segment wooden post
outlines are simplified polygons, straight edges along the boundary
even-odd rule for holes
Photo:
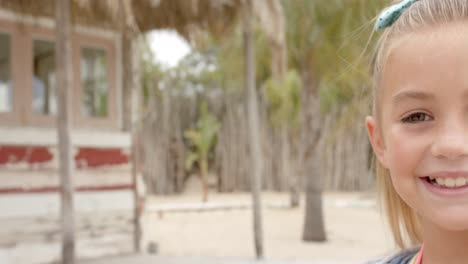
[[[57,115],[58,142],[59,158],[59,166],[61,185],[61,209],[62,231],[62,263],[67,264],[71,264],[75,263],[75,234],[73,184],[72,178],[73,164],[72,153],[71,149],[72,145],[70,136],[71,118],[71,99],[73,83],[71,37],[72,30],[71,21],[71,0],[61,0],[56,2],[56,61],[57,95],[57,104],[58,108]]]
[[[123,130],[131,133],[131,175],[133,190],[134,207],[133,218],[134,229],[133,242],[133,247],[135,252],[140,252],[141,249],[140,244],[142,229],[141,231],[140,218],[144,205],[143,200],[140,196],[138,189],[138,181],[137,177],[138,171],[137,165],[138,161],[137,152],[137,129],[136,124],[137,119],[138,89],[139,89],[138,82],[139,82],[137,64],[138,62],[136,57],[135,36],[131,28],[125,27],[122,38],[122,49],[123,53],[122,60],[123,68],[124,96],[124,125]]]
[[[135,130],[132,130],[132,136],[131,157],[132,167],[131,165],[132,171],[132,187],[134,203],[133,224],[134,224],[133,247],[135,252],[138,253],[141,251],[141,246],[140,244],[142,233],[140,222],[140,219],[144,209],[144,197],[140,197],[138,186],[138,167],[139,162],[138,153],[138,143],[137,145],[138,140],[137,135]]]
[[[132,0],[119,0],[119,14],[121,24],[122,40],[122,58],[121,62],[123,67],[123,99],[122,103],[123,109],[123,125],[122,130],[131,133],[131,177],[133,198],[134,202],[133,219],[133,247],[135,252],[141,252],[140,243],[142,232],[140,221],[140,217],[143,212],[144,206],[144,197],[140,197],[138,189],[138,174],[139,170],[138,145],[139,140],[138,137],[136,123],[138,119],[140,83],[138,53],[136,45],[137,27],[133,15],[131,5]]]
[[[249,136],[251,152],[252,175],[251,179],[252,183],[251,185],[253,204],[253,218],[254,236],[255,250],[257,259],[262,259],[264,255],[263,248],[263,235],[261,205],[261,199],[260,195],[261,189],[262,161],[261,142],[260,135],[258,102],[257,99],[257,93],[255,85],[255,79],[256,75],[254,45],[252,33],[252,19],[253,14],[252,9],[252,4],[251,0],[246,0],[243,12],[244,47],[245,55],[245,84],[247,89],[248,111]]]

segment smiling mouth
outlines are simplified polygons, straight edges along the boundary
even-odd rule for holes
[[[454,189],[466,187],[468,186],[468,178],[464,177],[459,177],[455,178],[445,177],[444,178],[440,177],[423,177],[422,179],[434,186],[440,187],[441,188]]]

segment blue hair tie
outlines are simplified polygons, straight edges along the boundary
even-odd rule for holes
[[[418,0],[405,0],[397,4],[393,5],[386,9],[382,12],[377,20],[375,27],[375,31],[379,31],[388,27],[394,24],[396,20],[400,17],[402,13]]]

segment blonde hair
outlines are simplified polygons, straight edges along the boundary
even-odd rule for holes
[[[374,95],[373,104],[374,113],[378,124],[380,119],[379,103],[380,99],[379,85],[386,60],[390,54],[394,46],[396,41],[409,34],[426,28],[468,19],[468,0],[419,0],[406,10],[397,21],[383,32],[377,44],[377,49],[374,56],[373,67],[373,91]],[[384,210],[394,238],[397,245],[401,248],[405,248],[412,245],[422,243],[422,234],[418,215],[403,201],[394,188],[391,179],[389,171],[380,164],[377,160],[377,187]]]

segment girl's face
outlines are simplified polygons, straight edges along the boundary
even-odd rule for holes
[[[412,34],[400,40],[392,50],[383,71],[379,88],[380,94],[377,105],[380,112],[380,120],[368,116],[366,122],[371,142],[379,160],[390,172],[394,188],[404,201],[418,213],[424,221],[429,221],[447,230],[468,230],[468,26],[463,23],[453,23]]]

